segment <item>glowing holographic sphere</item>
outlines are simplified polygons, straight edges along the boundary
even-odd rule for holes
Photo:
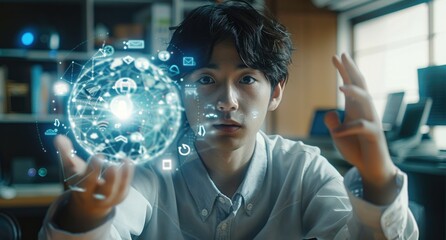
[[[108,58],[100,61],[94,60],[86,64],[77,79],[68,101],[68,115],[71,127],[77,142],[90,154],[104,154],[108,161],[118,163],[124,158],[132,159],[136,163],[148,161],[161,154],[173,141],[180,127],[182,109],[178,92],[176,86],[164,73],[145,58],[134,58],[130,56],[120,58]]]

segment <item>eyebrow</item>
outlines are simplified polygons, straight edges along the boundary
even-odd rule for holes
[[[205,68],[216,69],[218,69],[218,65],[213,63],[209,63],[209,64],[205,66]],[[246,64],[242,63],[236,66],[238,67],[235,68],[240,69],[244,69],[249,68]]]

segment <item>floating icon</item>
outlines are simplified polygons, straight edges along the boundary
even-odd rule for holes
[[[86,88],[84,89],[88,95],[92,95],[96,93],[96,92],[100,90],[101,87],[97,85],[89,88]]]
[[[195,62],[193,57],[183,57],[183,66],[195,66],[196,64],[196,62]]]
[[[182,146],[179,146],[178,149],[179,154],[183,156],[189,155],[191,151],[190,147],[186,144],[182,144]]]
[[[53,136],[57,135],[58,130],[56,129],[47,129],[44,134],[47,136]]]
[[[162,169],[165,170],[171,170],[172,168],[172,160],[170,159],[163,159],[162,162]]]
[[[185,95],[187,96],[189,95],[196,96],[198,95],[196,87],[192,85],[186,84],[184,88]]]
[[[94,140],[98,138],[99,137],[97,133],[92,133],[90,136],[90,138]]]
[[[144,141],[144,136],[139,132],[133,132],[130,136],[130,141],[133,142],[137,143],[140,142]]]
[[[113,87],[113,89],[115,89],[118,94],[122,94],[133,93],[137,90],[137,86],[136,82],[133,79],[125,77],[123,78],[121,78],[117,81],[115,83]]]
[[[144,146],[140,145],[138,152],[140,155],[145,155],[147,151],[147,150]]]
[[[60,125],[60,121],[56,118],[54,122],[54,126],[57,127],[61,126]]]
[[[205,117],[211,119],[217,119],[218,117],[218,115],[213,113],[208,113],[210,114],[206,114]]]
[[[174,76],[180,74],[180,71],[178,66],[176,65],[171,65],[168,70],[170,74]]]
[[[129,49],[144,49],[144,44],[145,46],[144,40],[129,40],[126,42],[123,43],[127,46],[125,47],[124,48],[124,49],[128,48]]]
[[[99,145],[95,147],[94,152],[103,152],[101,151],[105,150],[106,146],[105,143],[100,143]]]
[[[127,57],[122,58],[123,61],[128,64],[132,63],[134,60],[134,58],[130,56],[125,56]]]
[[[99,121],[97,124],[98,128],[100,131],[104,131],[108,128],[109,124],[107,121]]]
[[[169,52],[164,50],[165,51],[162,51],[158,52],[158,58],[162,61],[166,61],[170,59],[170,54]]]
[[[115,51],[113,47],[114,46],[109,45],[105,45],[102,49],[99,50],[103,53],[104,56],[109,56],[113,55]]]
[[[198,135],[203,137],[206,133],[206,131],[203,125],[201,125],[199,126]]]
[[[135,67],[142,71],[148,70],[150,66],[150,62],[147,59],[143,58],[137,58],[135,61]]]
[[[117,142],[122,141],[120,142],[128,143],[128,139],[122,135],[120,135],[116,137],[113,139]]]

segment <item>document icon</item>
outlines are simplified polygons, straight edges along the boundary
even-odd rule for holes
[[[127,47],[130,49],[143,49],[144,47],[144,40],[128,40],[126,43]]]
[[[183,66],[195,66],[196,64],[193,57],[183,57]]]

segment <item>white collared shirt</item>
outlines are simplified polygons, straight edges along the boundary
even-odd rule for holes
[[[257,134],[255,150],[244,179],[234,195],[229,197],[221,193],[212,181],[194,148],[193,138],[189,132],[179,139],[176,146],[158,159],[137,167],[132,187],[127,198],[115,208],[109,219],[103,225],[84,233],[74,234],[60,230],[52,222],[53,216],[68,194],[64,195],[50,207],[40,234],[40,239],[210,239],[298,239],[307,238],[330,239],[418,239],[418,229],[415,221],[408,208],[407,176],[399,170],[397,175],[398,195],[389,206],[376,206],[361,199],[362,187],[361,179],[357,170],[353,169],[346,174],[344,182],[342,177],[332,165],[321,156],[318,148],[305,145],[301,142],[290,141],[279,136],[268,136],[261,132]],[[163,160],[171,160],[172,170],[163,169]],[[185,150],[184,143],[190,148],[190,153]]]

